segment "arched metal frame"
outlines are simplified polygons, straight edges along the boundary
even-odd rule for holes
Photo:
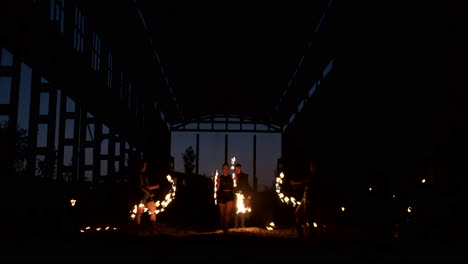
[[[281,133],[282,129],[279,125],[272,124],[268,122],[261,120],[257,120],[251,117],[240,115],[227,115],[220,114],[216,115],[207,115],[192,119],[185,123],[180,123],[171,125],[171,131],[200,132],[242,132],[265,133]],[[239,128],[234,128],[230,127],[230,125],[239,125]],[[209,128],[201,126],[209,124]],[[224,126],[220,128],[219,124],[224,124]],[[248,124],[248,127],[244,126]]]

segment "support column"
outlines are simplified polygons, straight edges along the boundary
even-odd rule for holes
[[[64,166],[64,159],[65,127],[66,105],[66,95],[62,92],[61,91],[60,103],[60,107],[59,126],[58,135],[57,158],[57,181],[61,183],[64,179],[63,180]],[[33,82],[32,87],[36,86],[35,85],[34,82],[34,76],[33,78]],[[31,95],[31,103],[33,99]],[[31,121],[30,123],[30,129],[31,127]],[[34,75],[34,70],[33,72],[33,77]],[[31,89],[34,90],[34,88]],[[34,94],[34,92],[31,93]]]
[[[197,133],[196,136],[196,175],[199,175],[199,133]]]
[[[226,134],[225,137],[225,157],[224,162],[227,163],[228,161],[228,134]]]
[[[72,153],[72,183],[76,184],[77,182],[78,184],[78,173],[79,163],[78,165],[79,159],[78,160],[80,141],[81,118],[81,108],[79,102],[74,100],[75,102],[75,107],[73,116],[74,124],[74,129],[72,143],[73,148]]]
[[[257,184],[256,167],[256,135],[254,135],[253,138],[253,191],[256,192],[257,192]]]
[[[45,166],[46,174],[45,176],[50,178],[47,180],[54,180],[53,175],[56,164],[55,141],[56,114],[57,100],[57,90],[49,85],[48,83],[42,83],[41,86],[41,92],[46,92],[49,98],[48,103],[48,113],[45,115],[39,115],[40,124],[47,124],[47,139],[45,152],[42,154],[45,154]]]
[[[85,164],[86,156],[86,139],[88,120],[87,116],[87,112],[84,106],[82,107],[81,107],[79,123],[80,128],[79,129],[80,133],[79,138],[79,145],[78,170],[77,179],[78,177],[78,183],[83,183],[85,180],[85,172],[86,168]]]
[[[100,175],[101,171],[101,161],[100,157],[101,153],[102,131],[102,124],[101,122],[96,120],[94,124],[94,129],[95,129],[94,133],[93,152],[93,172],[92,181],[93,185],[97,185],[99,182]]]
[[[7,157],[8,175],[15,175],[15,166],[14,166],[16,155],[17,128],[18,110],[19,88],[20,83],[21,63],[18,55],[14,53],[13,58],[13,62],[11,80],[9,110],[8,133],[7,131],[8,144]]]
[[[108,160],[107,158],[108,164],[108,169],[107,167],[109,177],[115,177],[115,140],[116,142],[115,137],[116,132],[114,129],[110,128],[109,130],[108,141]]]

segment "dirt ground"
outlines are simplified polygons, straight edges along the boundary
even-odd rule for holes
[[[230,230],[228,234],[223,234],[221,230],[201,231],[166,223],[158,223],[156,234],[151,233],[148,228],[136,229],[130,226],[114,230],[112,227],[98,230],[91,228],[75,236],[48,238],[34,237],[18,239],[1,239],[3,245],[0,260],[17,260],[21,261],[52,260],[66,261],[75,260],[81,261],[100,260],[123,261],[151,260],[156,261],[191,261],[195,260],[211,261],[236,262],[244,260],[254,261],[258,260],[265,261],[330,260],[382,260],[389,261],[412,260],[468,260],[466,249],[468,245],[467,240],[404,240],[396,238],[372,238],[361,236],[357,230],[350,230],[334,235],[323,232],[316,237],[297,238],[294,228],[290,226],[277,226],[270,230],[265,227],[248,227]]]

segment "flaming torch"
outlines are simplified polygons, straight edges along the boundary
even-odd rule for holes
[[[171,183],[171,188],[169,191],[166,195],[163,201],[156,201],[156,211],[153,213],[159,214],[157,213],[163,212],[168,205],[172,202],[175,197],[176,191],[176,186],[174,181],[170,175],[168,174],[166,177],[166,178],[169,183]]]
[[[175,197],[176,191],[176,186],[174,181],[170,175],[167,175],[166,178],[169,183],[171,183],[171,187],[169,191],[166,195],[163,201],[159,201],[159,200],[155,202],[156,207],[155,211],[150,211],[148,207],[147,208],[145,204],[140,203],[139,205],[134,205],[133,210],[129,212],[131,213],[130,218],[133,220],[135,218],[137,211],[137,207],[145,207],[144,210],[145,214],[147,212],[150,214],[154,213],[157,214],[164,211],[167,206],[172,202]]]
[[[218,174],[218,170],[215,171],[214,182],[214,202],[216,206],[217,204],[217,184]]]
[[[284,173],[282,171],[277,178],[276,176],[275,188],[276,186],[276,192],[281,201],[284,203],[292,205],[294,207],[300,204],[300,201],[298,201],[293,197],[288,197],[284,195],[281,191],[281,185],[283,182],[284,177]]]
[[[244,202],[245,198],[243,194],[239,192],[237,193],[236,194],[236,205],[237,209],[236,214],[243,213],[250,213],[251,211],[251,207],[249,206],[245,206]]]
[[[249,213],[251,212],[251,208],[250,206],[246,206],[244,201],[246,198],[242,192],[241,191],[237,191],[239,192],[236,192],[236,205],[237,209],[236,214],[243,213]],[[234,170],[235,168],[236,157],[235,156],[231,158],[231,169]],[[235,175],[235,171],[233,171],[232,176],[234,182],[232,186],[237,187],[237,184]]]
[[[234,170],[235,166],[234,166],[236,161],[236,157],[235,156],[231,158],[231,170],[233,170],[232,176],[234,183],[233,182],[233,187],[237,187],[236,179],[235,178],[235,174]]]

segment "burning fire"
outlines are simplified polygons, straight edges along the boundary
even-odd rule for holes
[[[147,212],[150,214],[155,213],[157,214],[164,211],[167,206],[172,202],[175,197],[176,191],[176,186],[174,181],[170,175],[166,176],[167,181],[171,183],[171,188],[165,197],[165,200],[161,201],[159,201],[159,200],[155,202],[156,208],[155,212],[147,211],[150,209],[144,206],[146,205],[141,203],[138,206],[139,207],[145,207],[143,212]],[[137,211],[137,206],[138,205],[134,205],[133,210],[129,212],[132,214],[130,216],[132,220],[135,218]]]
[[[116,227],[107,226],[103,229],[102,227],[98,226],[94,228],[91,228],[91,226],[88,226],[84,229],[80,229],[80,233],[83,233],[88,232],[93,230],[98,231],[115,231],[119,229]]]
[[[232,157],[231,160],[231,170],[232,170],[236,169],[235,168],[234,164],[235,166],[236,157]],[[234,182],[233,185],[234,188],[238,186],[237,185],[235,177],[235,172],[233,170],[232,176]]]
[[[282,171],[277,178],[276,176],[275,188],[276,186],[276,192],[278,195],[278,196],[283,203],[290,204],[294,207],[300,204],[300,201],[295,201],[297,200],[293,197],[288,197],[284,195],[281,191],[281,185],[283,182],[284,177],[284,173]]]
[[[167,181],[171,183],[171,188],[165,197],[165,200],[161,201],[156,201],[156,208],[157,208],[155,212],[157,214],[164,211],[167,206],[172,202],[175,197],[176,191],[176,187],[175,183],[170,175],[167,175],[166,177]]]
[[[269,222],[271,223],[267,226],[266,227],[267,230],[273,230],[274,225],[275,226],[274,222]]]
[[[218,170],[215,171],[214,182],[214,200],[216,206],[217,203],[217,184],[218,174]]]
[[[234,155],[231,159],[231,170],[234,170],[234,166],[236,161],[236,157]]]
[[[237,210],[236,214],[243,213],[249,213],[251,212],[251,208],[250,207],[246,207],[244,203],[245,198],[243,194],[239,193],[236,193],[236,198],[237,196],[236,202],[237,200],[236,204]]]
[[[72,207],[75,206],[76,202],[76,200],[75,199],[71,199],[70,202]]]

